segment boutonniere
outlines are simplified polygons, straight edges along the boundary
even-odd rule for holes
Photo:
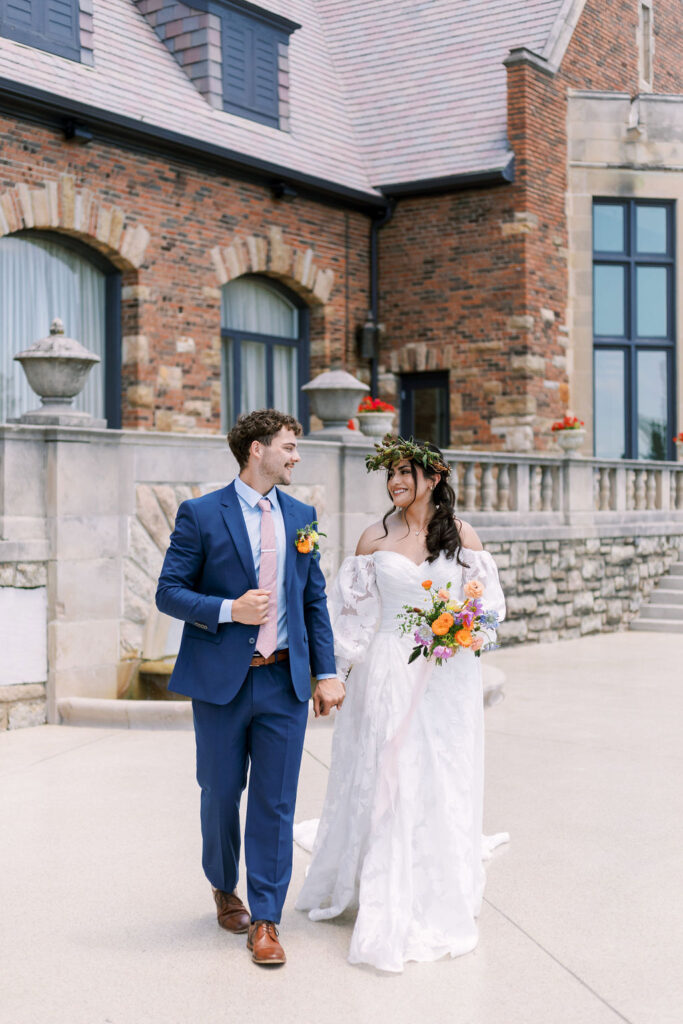
[[[318,525],[317,520],[297,530],[295,542],[296,547],[299,552],[305,554],[319,554],[319,545],[318,541],[320,536],[326,536],[326,534],[316,529]]]

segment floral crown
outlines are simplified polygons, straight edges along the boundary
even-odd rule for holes
[[[367,472],[385,468],[389,468],[403,459],[413,460],[425,469],[438,472],[448,476],[451,468],[443,462],[440,454],[411,437],[407,439],[389,433],[384,436],[381,442],[375,442],[376,455],[366,455],[365,459]]]

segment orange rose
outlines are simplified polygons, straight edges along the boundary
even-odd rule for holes
[[[455,641],[461,646],[468,648],[472,646],[473,638],[471,630],[467,628],[463,628],[455,633]]]
[[[432,584],[432,580],[424,580],[421,585],[425,590],[429,590],[431,588]]]
[[[296,546],[298,551],[302,553],[311,553],[313,546],[312,542],[308,537],[297,542]]]
[[[454,622],[453,616],[447,612],[444,612],[433,622],[431,627],[434,634],[438,636],[442,636],[448,633]]]
[[[442,588],[438,592],[438,597],[444,601],[449,599],[450,595],[448,590]]]
[[[464,593],[466,597],[474,599],[479,598],[483,595],[485,589],[482,583],[477,580],[471,580],[464,585]]]

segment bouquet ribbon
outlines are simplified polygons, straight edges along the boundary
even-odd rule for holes
[[[434,666],[433,660],[421,658],[419,670],[410,705],[394,736],[386,744],[382,753],[379,766],[376,798],[373,813],[373,823],[378,822],[388,810],[395,811],[395,804],[398,785],[399,757],[418,706],[428,685]]]

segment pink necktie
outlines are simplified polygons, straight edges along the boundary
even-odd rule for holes
[[[278,617],[277,604],[277,559],[275,529],[271,511],[271,502],[265,497],[257,503],[262,512],[261,523],[261,547],[259,577],[259,588],[270,590],[270,594],[267,613],[268,621],[260,626],[257,638],[256,648],[260,654],[267,658],[276,650]]]

